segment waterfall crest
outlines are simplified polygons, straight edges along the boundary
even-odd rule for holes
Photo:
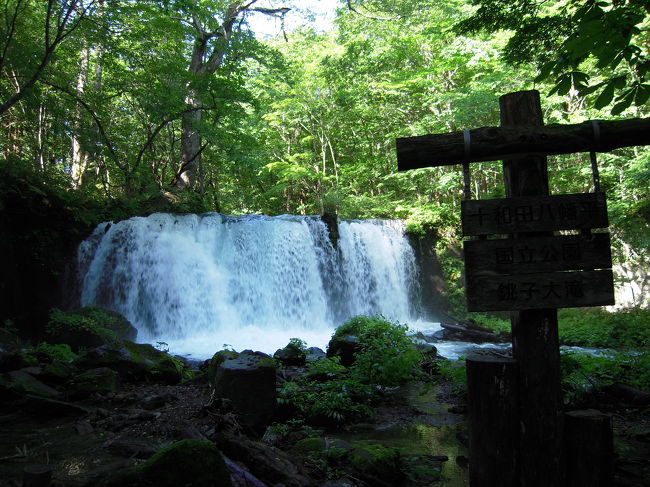
[[[286,215],[274,217],[255,215],[233,217],[213,213],[203,215],[154,214],[148,217],[135,217],[115,224],[103,223],[79,246],[78,259],[81,287],[81,304],[105,307],[120,312],[139,329],[138,340],[147,342],[166,341],[173,352],[204,358],[228,344],[236,349],[249,348],[270,352],[285,345],[290,337],[301,337],[310,345],[324,346],[335,327],[350,317],[361,314],[379,314],[405,323],[418,317],[412,298],[417,292],[417,268],[413,251],[404,235],[403,223],[395,221],[340,221],[338,246],[332,246],[326,225],[318,218]]]

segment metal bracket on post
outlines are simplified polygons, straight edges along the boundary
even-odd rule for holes
[[[590,153],[591,165],[593,180],[594,189],[594,193],[600,192],[600,181],[598,165],[597,166],[596,150],[600,143],[600,126],[597,120],[591,120],[592,125],[594,138],[594,144],[593,149]]]
[[[471,200],[470,175],[470,168],[469,164],[470,150],[471,139],[470,130],[466,129],[463,130],[464,146],[463,176],[464,184],[464,200]]]

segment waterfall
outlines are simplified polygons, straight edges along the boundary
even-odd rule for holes
[[[311,346],[324,347],[335,328],[348,318],[360,314],[381,315],[404,323],[418,318],[412,297],[417,294],[417,268],[413,252],[404,235],[403,223],[395,221],[340,221],[338,246],[332,245],[326,225],[317,217],[280,216],[272,217],[253,215],[234,217],[213,213],[203,215],[154,214],[148,217],[135,217],[115,224],[103,223],[79,247],[78,255],[81,289],[81,304],[105,307],[121,313],[138,328],[138,340],[151,343],[162,341],[168,343],[172,352],[204,359],[227,344],[235,349],[252,348],[272,353],[294,337],[302,338]]]

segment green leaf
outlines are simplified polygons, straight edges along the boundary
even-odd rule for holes
[[[647,103],[647,102],[650,97],[650,84],[640,84],[637,88],[634,100],[634,102],[637,106],[641,106]]]
[[[612,116],[613,115],[617,115],[623,112],[624,110],[630,106],[632,102],[632,98],[627,98],[618,103],[614,105],[611,111]]]
[[[594,103],[594,107],[597,109],[600,109],[608,105],[612,101],[614,94],[614,84],[610,82],[607,85],[598,97]]]

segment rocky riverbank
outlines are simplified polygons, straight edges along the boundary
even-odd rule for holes
[[[467,430],[460,368],[437,359],[434,346],[418,341],[421,377],[392,387],[374,387],[371,407],[361,419],[339,404],[317,404],[287,400],[287,392],[298,388],[315,402],[352,397],[351,367],[360,350],[357,339],[349,333],[338,336],[326,351],[301,348],[297,339],[271,357],[258,352],[221,351],[205,362],[192,364],[149,345],[133,343],[133,331],[119,316],[87,309],[53,318],[47,331],[51,343],[28,347],[8,331],[3,331],[0,356],[0,487],[37,486],[224,486],[433,487],[463,487],[467,485]],[[613,415],[617,448],[615,485],[626,487],[650,486],[650,422],[647,408],[605,391],[583,407],[596,407]],[[343,420],[330,413],[351,414]],[[326,389],[335,383],[339,393]]]

